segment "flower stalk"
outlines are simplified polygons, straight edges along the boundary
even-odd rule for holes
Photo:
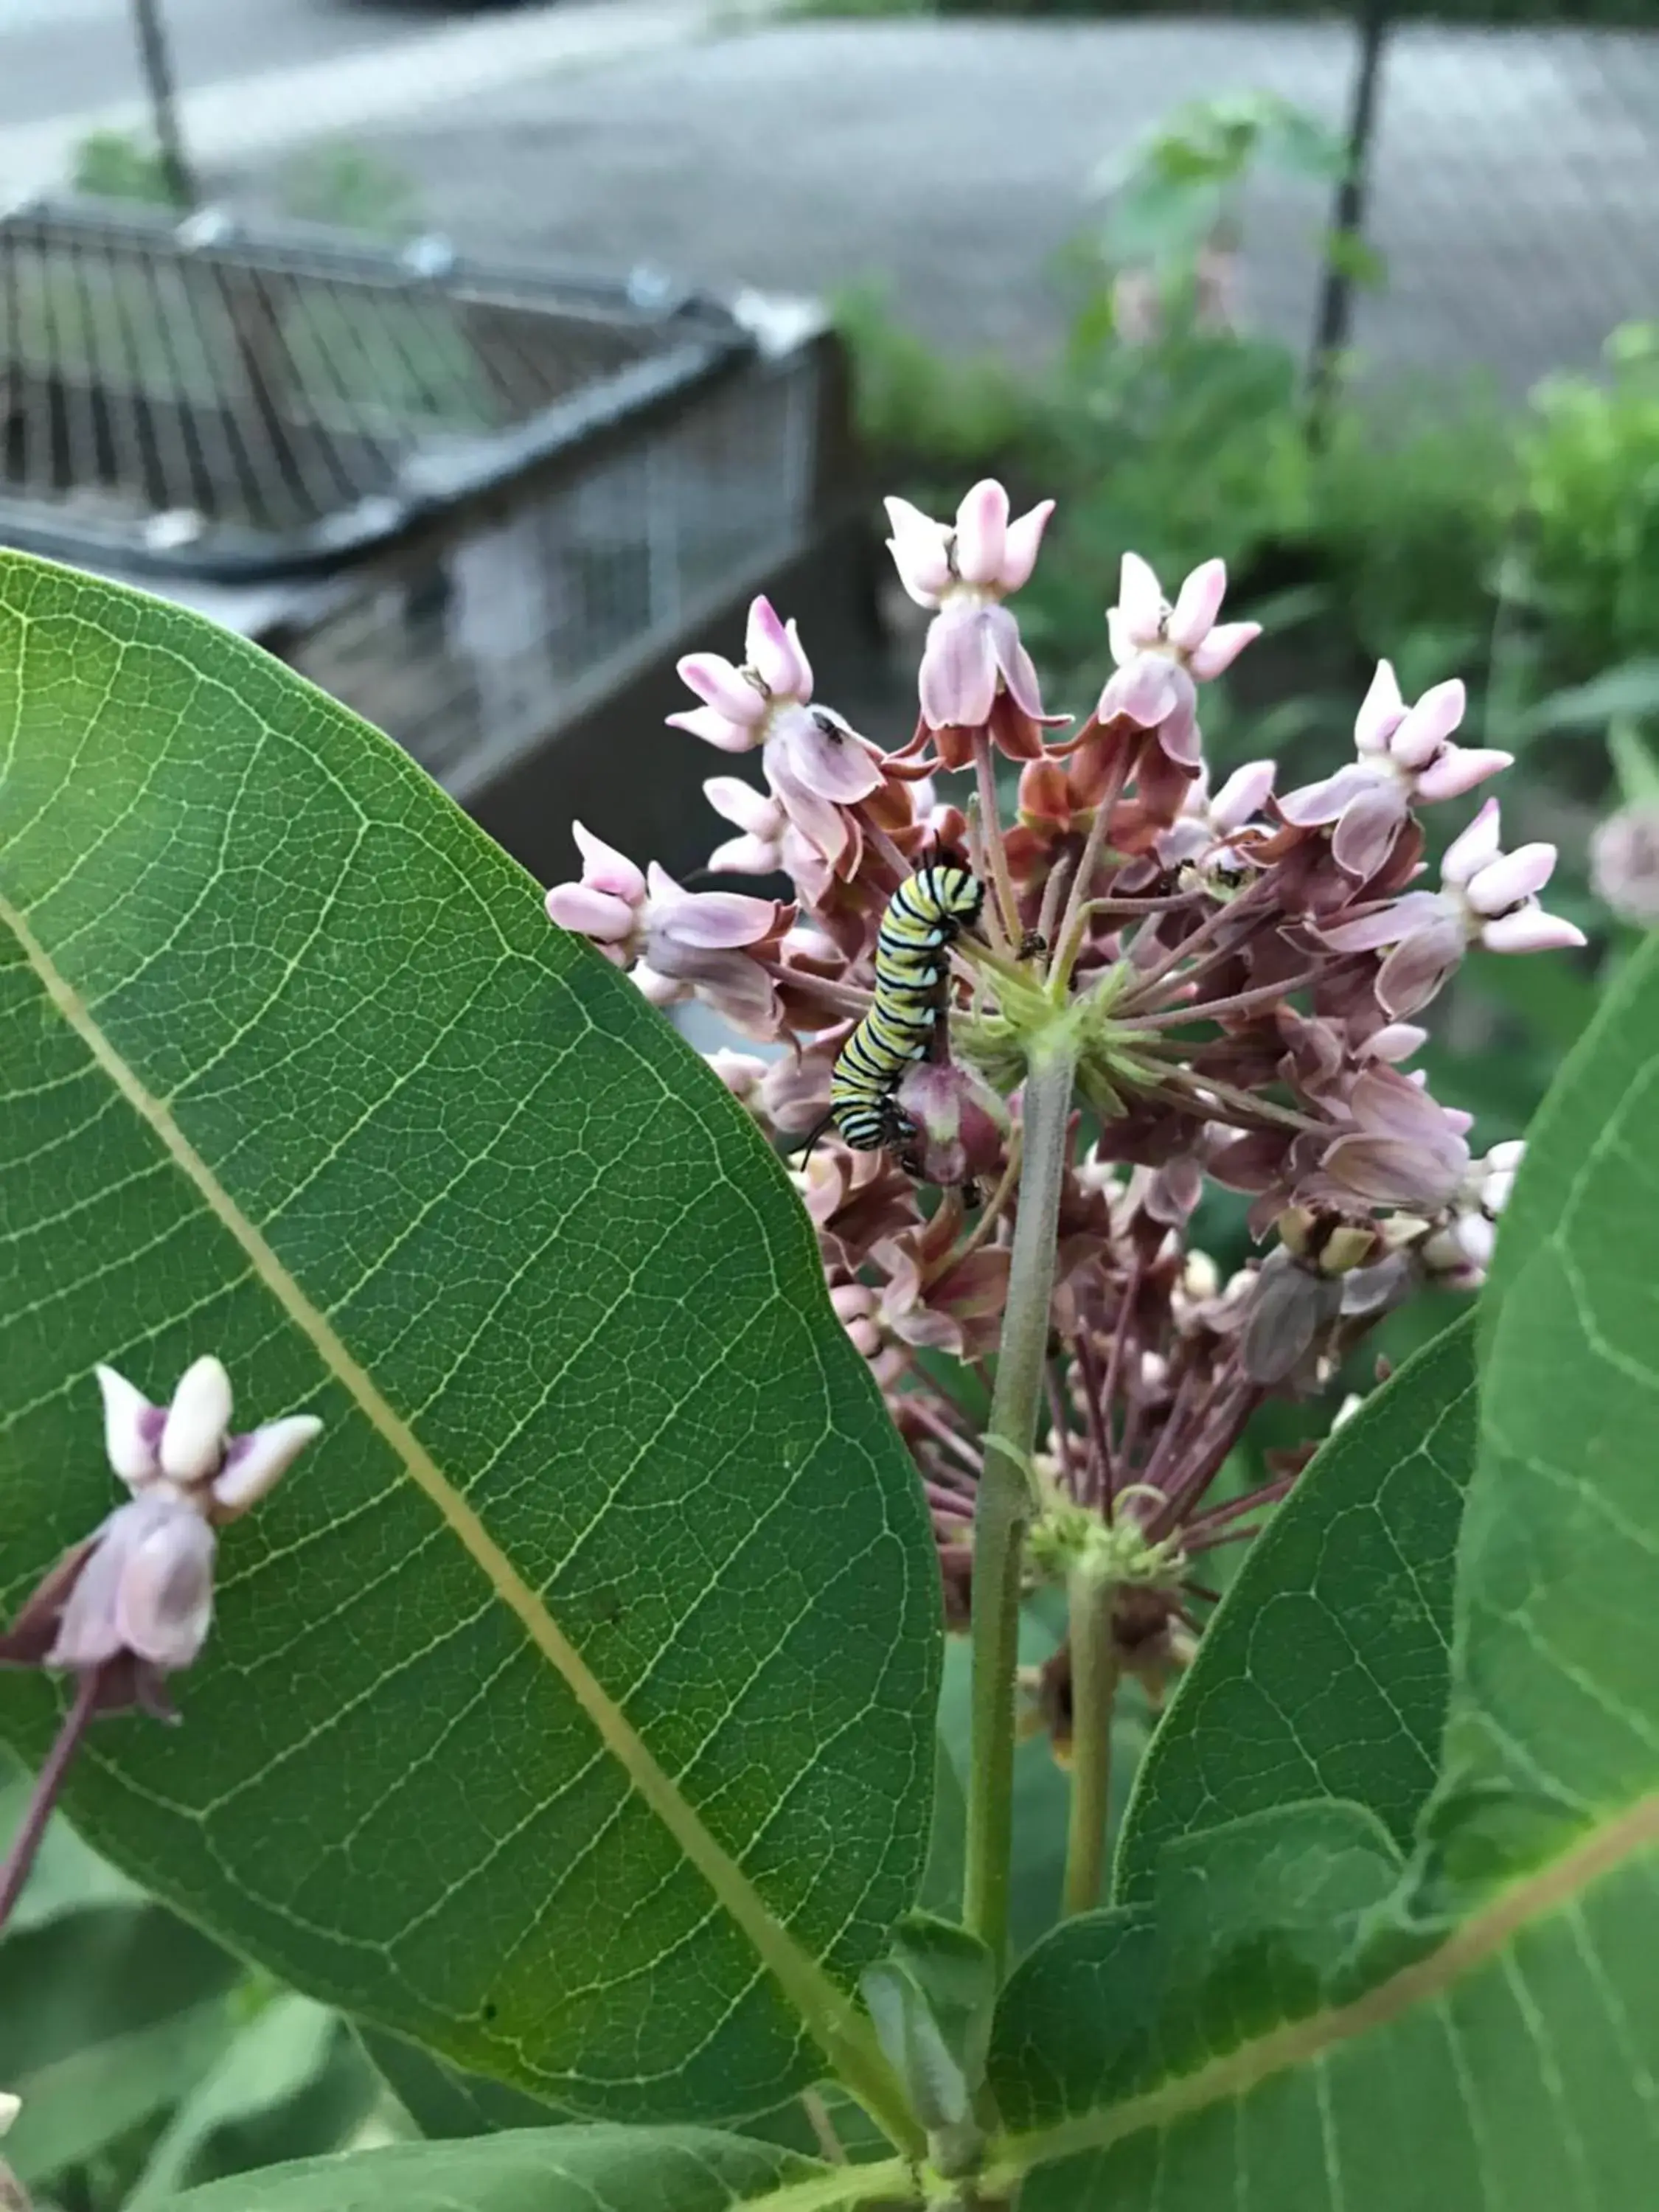
[[[1006,1954],[1012,1877],[1013,1762],[1016,1735],[1015,1699],[1024,1545],[1035,1506],[1030,1463],[1043,1395],[1061,1189],[1069,1156],[1069,1128],[1077,1048],[1069,1024],[1061,1023],[1032,1040],[1023,1097],[1023,1150],[1018,1206],[985,1455],[974,1517],[971,1726],[964,1899],[965,1923],[1000,1961]]]
[[[1072,1747],[1067,1838],[1062,1898],[1064,1912],[1068,1916],[1093,1911],[1100,1903],[1103,1885],[1110,1790],[1111,1739],[1119,1674],[1113,1638],[1111,1582],[1086,1558],[1073,1567],[1068,1580],[1068,1626],[1071,1658]]]

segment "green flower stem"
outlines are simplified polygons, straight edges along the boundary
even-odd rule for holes
[[[1062,1906],[1066,1916],[1093,1911],[1100,1902],[1103,1881],[1109,1799],[1111,1736],[1118,1674],[1112,1644],[1110,1582],[1085,1563],[1073,1570],[1068,1586],[1073,1725],[1070,1806]]]
[[[972,1584],[972,1704],[964,1907],[966,1923],[1000,1961],[1006,1954],[1010,1899],[1016,1678],[1023,1546],[1034,1507],[1030,1464],[1043,1388],[1061,1182],[1066,1161],[1077,1043],[1073,1024],[1062,1018],[1032,1038],[1024,1091],[1022,1171],[1008,1287],[982,1472],[975,1508]]]

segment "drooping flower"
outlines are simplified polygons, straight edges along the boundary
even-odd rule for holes
[[[109,1465],[133,1495],[51,1569],[0,1641],[0,1662],[96,1676],[96,1711],[121,1711],[136,1705],[161,1717],[175,1717],[164,1687],[165,1677],[191,1666],[210,1628],[217,1528],[241,1516],[268,1493],[322,1425],[312,1415],[289,1416],[242,1434],[231,1433],[232,1389],[222,1363],[209,1356],[192,1364],[166,1407],[154,1405],[112,1368],[98,1367]]]
[[[1012,1121],[1003,1099],[974,1069],[958,1061],[923,1061],[915,1063],[905,1073],[898,1087],[897,1102],[913,1132],[906,1150],[907,1166],[921,1181],[946,1189],[969,1185],[978,1177],[995,1175],[1005,1158]]]
[[[765,963],[775,960],[796,913],[793,906],[736,893],[689,893],[653,861],[649,866],[641,959],[633,972],[635,982],[653,1004],[663,1006],[695,996],[703,1000],[745,1033],[768,1038],[776,1028],[780,1012],[776,984]]]
[[[1391,1020],[1400,1020],[1430,1003],[1472,943],[1501,953],[1572,948],[1587,941],[1577,926],[1542,911],[1538,896],[1553,872],[1558,855],[1554,845],[1534,842],[1507,855],[1501,851],[1498,803],[1490,799],[1444,855],[1439,893],[1410,891],[1370,912],[1322,926],[1318,933],[1324,943],[1338,951],[1358,952],[1391,947],[1376,977],[1376,998]]]
[[[1255,622],[1217,623],[1227,582],[1224,562],[1206,561],[1186,576],[1173,606],[1165,599],[1156,573],[1139,556],[1127,552],[1122,557],[1118,602],[1108,611],[1109,635],[1116,670],[1102,693],[1095,717],[1103,725],[1120,716],[1157,734],[1159,745],[1170,759],[1193,769],[1200,763],[1196,684],[1221,675],[1261,630]]]
[[[1507,1205],[1525,1150],[1523,1140],[1510,1140],[1493,1146],[1484,1158],[1474,1161],[1466,1170],[1455,1195],[1418,1247],[1418,1255],[1427,1273],[1454,1288],[1477,1289],[1484,1280],[1495,1251],[1498,1223]]]
[[[951,769],[966,764],[972,732],[987,729],[1012,758],[1037,758],[1044,716],[1036,672],[1012,616],[1000,602],[1029,580],[1054,502],[1049,500],[1011,522],[1007,494],[1000,483],[988,478],[973,486],[959,506],[954,525],[940,524],[900,498],[885,501],[892,534],[888,542],[902,586],[914,600],[933,611],[917,678],[922,720],[935,734],[941,764]],[[1012,703],[1013,714],[998,711],[1002,702]]]
[[[1358,758],[1331,776],[1285,795],[1279,803],[1284,819],[1299,828],[1334,824],[1332,854],[1343,872],[1364,882],[1383,866],[1414,802],[1430,803],[1462,795],[1511,763],[1512,755],[1492,749],[1460,747],[1450,741],[1468,703],[1464,684],[1455,679],[1436,684],[1408,709],[1403,700],[1391,664],[1381,660],[1354,724]]]
[[[699,996],[748,1033],[769,1037],[777,1024],[777,988],[764,963],[774,960],[795,915],[793,907],[738,893],[687,891],[653,861],[646,873],[577,823],[572,824],[585,864],[581,883],[555,885],[545,894],[545,909],[555,924],[589,938],[612,964],[630,969],[635,982],[653,1004],[663,1006]]]
[[[1328,1188],[1321,1194],[1339,1202],[1401,1206],[1432,1212],[1451,1203],[1469,1166],[1469,1151],[1464,1136],[1468,1117],[1447,1112],[1421,1087],[1389,1066],[1377,1066],[1361,1074],[1352,1085],[1347,1103],[1352,1126],[1325,1149],[1318,1182]]]

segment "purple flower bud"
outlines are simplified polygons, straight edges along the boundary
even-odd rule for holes
[[[1142,557],[1130,551],[1122,556],[1118,603],[1108,611],[1109,639],[1116,672],[1104,688],[1095,712],[1103,724],[1120,715],[1156,733],[1166,757],[1188,767],[1198,765],[1200,756],[1195,711],[1197,683],[1218,677],[1261,632],[1257,623],[1216,623],[1227,582],[1225,563],[1216,558],[1201,564],[1185,578],[1173,605],[1165,600],[1157,574]]]

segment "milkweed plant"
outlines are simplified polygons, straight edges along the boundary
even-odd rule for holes
[[[698,872],[765,890],[690,889],[575,825],[580,878],[535,893],[392,748],[263,659],[175,610],[19,558],[3,569],[0,667],[18,733],[0,782],[0,900],[15,1052],[0,1070],[5,1730],[38,1771],[0,1880],[0,1918],[19,1904],[58,1808],[172,1909],[356,2024],[398,2095],[402,2140],[245,2172],[187,2195],[212,2207],[725,2208],[1182,2208],[1218,2193],[1300,2208],[1624,2206],[1650,2172],[1659,1735],[1652,1577],[1659,1500],[1632,1443],[1654,1413],[1650,1264],[1629,1257],[1651,1212],[1659,978],[1638,953],[1550,1098],[1536,1146],[1487,1141],[1419,1068],[1444,987],[1468,955],[1581,957],[1583,932],[1544,907],[1555,847],[1505,842],[1493,784],[1510,757],[1461,739],[1461,682],[1407,700],[1385,660],[1315,782],[1205,758],[1203,696],[1256,638],[1208,561],[1173,592],[1131,551],[1107,616],[1115,672],[1082,725],[1048,713],[1013,609],[1050,519],[984,481],[946,523],[888,501],[898,580],[929,614],[914,731],[883,747],[821,701],[798,625],[755,599],[740,659],[690,653],[681,730],[760,771],[704,784],[730,835]],[[1018,1955],[1010,1906],[1033,1848],[1016,1773],[1036,1732],[1066,1778],[1063,1885],[1052,1930]],[[1441,1293],[1442,1330],[1396,1375],[1368,1340],[1407,1303]],[[1114,1802],[1114,1731],[1132,1704],[1152,1729],[1128,1803]],[[702,1066],[657,1012],[696,1001],[731,1035]],[[935,1734],[945,1640],[968,1654],[964,1725]]]

